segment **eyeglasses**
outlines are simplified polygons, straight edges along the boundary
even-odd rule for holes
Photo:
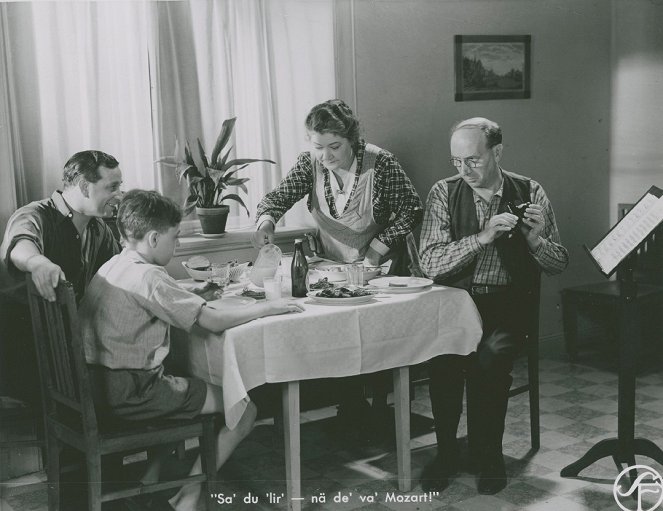
[[[464,159],[452,157],[449,161],[451,165],[458,169],[462,168],[463,162],[468,167],[472,169],[476,168],[481,166],[481,162],[476,159],[469,157]]]

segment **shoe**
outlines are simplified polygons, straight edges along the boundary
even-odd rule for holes
[[[503,461],[493,463],[482,468],[479,474],[478,486],[477,487],[479,494],[486,495],[494,495],[506,487],[507,483],[507,479],[505,467]]]
[[[421,478],[422,490],[425,492],[432,491],[436,491],[440,492],[446,489],[449,485],[449,478],[458,473],[458,458],[443,463],[437,456],[434,460],[424,467]]]

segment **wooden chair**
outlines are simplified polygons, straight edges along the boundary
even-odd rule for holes
[[[562,308],[566,351],[571,360],[576,360],[579,349],[579,323],[578,319],[582,316],[590,321],[594,319],[603,324],[607,333],[606,337],[611,337],[618,331],[614,323],[619,316],[619,310],[622,299],[620,280],[624,275],[618,271],[617,280],[606,280],[602,282],[569,287],[562,290]],[[633,299],[637,306],[640,322],[650,327],[651,335],[645,336],[660,340],[660,320],[663,304],[663,224],[655,230],[652,238],[637,248],[634,261],[633,279],[637,284],[637,290]],[[618,209],[619,219],[623,218],[634,204],[619,204]],[[606,340],[602,335],[601,341]]]
[[[540,449],[540,417],[539,368],[539,333],[540,283],[536,288],[529,291],[530,298],[528,302],[532,308],[529,314],[525,316],[528,321],[524,352],[527,359],[528,378],[526,383],[516,387],[512,387],[509,392],[509,398],[527,392],[529,393],[530,416],[530,426],[531,444],[533,449]],[[413,234],[409,233],[406,238],[408,253],[410,260],[410,270],[413,276],[425,277],[421,268],[416,239]],[[413,368],[413,384],[429,380],[427,376],[422,376],[421,367],[429,368],[426,363]],[[412,386],[410,395],[414,396],[414,390]]]
[[[61,282],[56,290],[57,300],[51,303],[41,298],[28,274],[26,281],[43,394],[47,450],[48,501],[49,511],[60,510],[60,450],[64,444],[84,453],[87,475],[87,510],[100,511],[102,502],[111,501],[195,483],[203,483],[203,494],[211,495],[216,474],[216,439],[213,416],[209,415],[190,420],[118,421],[111,425],[97,420],[80,333],[73,287],[69,282]],[[104,455],[144,450],[149,447],[174,443],[195,437],[199,437],[203,474],[143,486],[139,484],[118,488],[102,482],[101,460]],[[213,499],[207,498],[207,511],[215,509]]]
[[[528,293],[529,298],[528,302],[531,306],[531,310],[525,315],[525,319],[528,321],[524,348],[524,354],[527,359],[527,382],[519,386],[510,388],[509,397],[513,397],[523,393],[528,392],[530,412],[530,435],[532,448],[536,450],[540,449],[540,412],[539,373],[539,332],[540,300],[540,285],[537,285],[536,289],[532,289]]]

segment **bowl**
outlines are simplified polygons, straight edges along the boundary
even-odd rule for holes
[[[278,267],[256,267],[254,266],[248,274],[250,281],[255,285],[262,288],[263,286],[263,279],[266,278],[272,277],[276,274]]]
[[[182,261],[181,263],[190,277],[197,281],[204,281],[208,279],[211,275],[211,270],[209,269],[204,270],[192,269],[187,266],[186,261]]]

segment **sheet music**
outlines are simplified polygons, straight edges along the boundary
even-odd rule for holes
[[[663,195],[659,198],[652,194],[647,194],[642,200],[638,202],[604,239],[599,242],[590,252],[605,274],[611,273],[621,261],[645,239],[658,225],[663,219]]]

